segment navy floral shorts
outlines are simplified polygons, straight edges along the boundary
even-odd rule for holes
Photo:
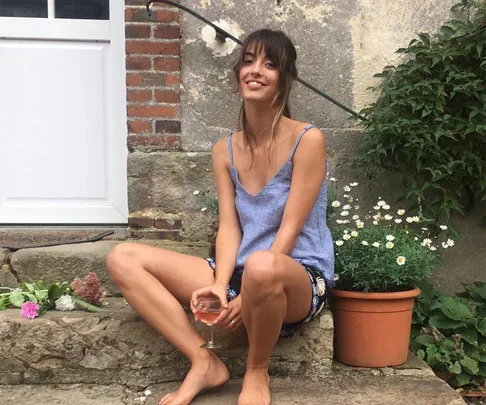
[[[283,323],[279,336],[284,338],[292,337],[296,331],[300,328],[300,326],[310,321],[317,316],[326,304],[327,292],[327,288],[325,280],[316,268],[301,263],[309,277],[312,288],[312,303],[311,308],[307,316],[303,320],[289,324]],[[238,297],[241,291],[241,285],[242,279],[241,275],[234,272],[230,280],[227,290],[227,299],[230,301]],[[216,267],[215,258],[207,258],[209,266],[215,271]]]

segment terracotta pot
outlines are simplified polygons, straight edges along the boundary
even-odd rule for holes
[[[332,289],[331,294],[331,307],[334,318],[334,338],[335,360],[348,365],[366,367],[381,367],[401,365],[407,361],[414,298],[420,294],[420,290],[416,287],[414,290],[389,293],[368,293],[354,292]]]

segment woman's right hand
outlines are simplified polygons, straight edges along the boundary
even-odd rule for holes
[[[218,297],[221,302],[221,307],[222,311],[228,308],[227,295],[226,297],[227,291],[227,287],[222,284],[217,283],[212,285],[202,288],[193,292],[190,303],[191,310],[195,316],[196,321],[198,321],[197,312],[197,302],[199,297],[203,297],[214,296]]]

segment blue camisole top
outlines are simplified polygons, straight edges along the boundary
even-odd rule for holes
[[[304,133],[314,126],[309,124],[299,135],[287,161],[258,194],[252,195],[243,187],[239,180],[238,173],[233,163],[233,154],[231,136],[228,137],[228,146],[230,162],[230,173],[235,189],[235,202],[242,232],[242,240],[237,255],[235,273],[242,274],[244,262],[251,253],[260,250],[269,250],[274,241],[283,218],[283,214],[289,193],[293,168],[292,159],[296,149]],[[295,247],[290,254],[292,258],[301,263],[316,268],[323,276],[329,288],[334,286],[334,259],[333,244],[330,232],[326,224],[327,192],[327,183],[326,178],[321,185],[316,201],[296,241]]]

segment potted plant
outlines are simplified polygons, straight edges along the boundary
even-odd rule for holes
[[[338,199],[330,201],[330,215],[329,222],[335,246],[336,287],[330,291],[332,312],[334,316],[335,332],[335,359],[345,364],[366,367],[383,367],[404,364],[407,358],[414,298],[420,294],[417,283],[429,277],[438,260],[438,247],[447,248],[454,245],[453,240],[449,239],[438,246],[438,235],[430,236],[428,228],[422,225],[420,215],[410,216],[402,208],[394,209],[380,198],[374,207],[364,215],[352,194],[352,189],[357,183],[344,186],[344,194]],[[443,225],[439,228],[443,231],[448,227]]]

